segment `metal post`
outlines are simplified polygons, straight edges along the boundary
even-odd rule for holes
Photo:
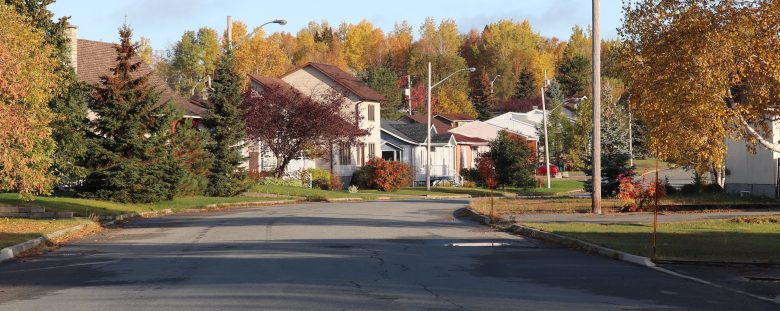
[[[545,100],[544,87],[542,87],[541,90],[542,105],[543,119],[544,134],[545,154],[545,163],[546,167],[545,168],[547,180],[547,188],[550,189],[551,187],[551,178],[549,154],[548,133],[547,118],[547,114]]]
[[[592,45],[592,68],[593,122],[592,155],[592,164],[593,168],[592,179],[592,213],[602,214],[601,201],[601,128],[600,104],[601,98],[600,55],[600,5],[599,0],[593,0],[592,15],[593,22]]]
[[[427,127],[426,131],[427,135],[426,146],[426,190],[430,191],[431,189],[430,182],[431,184],[431,175],[430,177],[431,169],[431,112],[431,93],[432,89],[431,72],[431,62],[428,62],[428,77],[427,100]]]
[[[658,153],[656,149],[656,169],[655,173],[656,177],[655,183],[654,202],[654,212],[653,231],[652,260],[656,260],[657,232],[657,227],[658,205],[659,178],[658,159]]]

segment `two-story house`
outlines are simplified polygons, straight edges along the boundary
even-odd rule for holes
[[[355,170],[373,158],[381,156],[380,145],[380,105],[385,98],[357,78],[334,65],[311,62],[294,69],[278,78],[268,77],[250,76],[252,87],[256,89],[262,89],[262,80],[273,80],[288,85],[309,96],[316,96],[334,91],[340,92],[345,98],[347,102],[345,106],[346,112],[352,114],[357,114],[360,128],[367,130],[370,134],[359,139],[359,143],[355,145],[343,145],[335,146],[334,156],[328,158],[310,159],[304,156],[291,163],[287,170],[291,176],[303,168],[315,168],[330,169],[332,163],[334,174],[338,176],[344,184],[348,184]],[[269,170],[268,161],[275,161],[273,156],[258,143],[247,149],[249,171]]]

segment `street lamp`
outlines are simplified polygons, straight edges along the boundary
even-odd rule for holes
[[[502,75],[498,74],[500,75],[496,75],[490,82],[491,94],[494,93],[494,82]]]
[[[262,24],[254,29],[254,30],[240,39],[235,43],[236,46],[242,42],[247,38],[249,38],[255,34],[259,30],[266,25],[271,24],[287,25],[287,21],[283,19],[277,19]],[[227,38],[229,47],[234,47],[231,42],[232,36],[232,16],[227,16]]]
[[[548,137],[547,114],[545,100],[545,87],[549,85],[549,81],[547,79],[547,73],[545,69],[544,76],[544,84],[541,89],[542,110],[543,116],[544,137],[545,163],[545,169],[547,181],[547,188],[550,189],[551,187],[551,177],[550,168],[549,151]]]
[[[426,151],[427,149],[426,158],[427,156],[426,165],[426,190],[430,191],[431,185],[430,175],[431,171],[431,117],[431,92],[433,88],[439,85],[459,72],[464,71],[475,72],[477,69],[473,67],[460,69],[452,73],[440,81],[432,85],[432,77],[431,62],[428,62],[428,75],[427,110],[427,126],[426,130],[427,134]]]

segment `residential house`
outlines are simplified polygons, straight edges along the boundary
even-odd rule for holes
[[[434,115],[434,118],[448,125],[449,127],[454,128],[467,124],[471,122],[476,121],[476,119],[467,114],[459,113],[451,113],[449,114],[438,114]]]
[[[398,120],[404,123],[410,123],[427,124],[427,114],[415,114],[411,115],[405,115]],[[435,114],[431,119],[431,123],[436,129],[437,133],[444,133],[453,128],[450,124],[446,123],[440,119],[436,118]]]
[[[456,148],[457,143],[454,136],[450,133],[438,133],[435,127],[428,129],[427,125],[418,123],[407,123],[400,121],[381,120],[381,135],[382,143],[381,147],[382,157],[386,160],[403,161],[412,167],[415,185],[425,185],[426,177],[427,131],[431,130],[431,180],[459,180],[457,165]]]
[[[326,158],[310,159],[303,155],[288,168],[288,173],[292,174],[296,171],[305,168],[316,168],[329,169],[333,163],[334,174],[338,176],[344,184],[348,184],[356,169],[366,163],[369,159],[380,156],[379,149],[381,144],[380,133],[380,106],[384,97],[355,77],[345,72],[336,66],[322,63],[310,62],[295,68],[278,78],[270,77],[250,76],[251,87],[261,91],[264,84],[269,83],[281,84],[294,88],[304,94],[315,97],[335,91],[340,92],[346,99],[348,103],[346,108],[348,113],[357,114],[360,128],[367,130],[370,134],[359,139],[359,143],[353,146],[345,145],[336,146],[333,159]],[[270,162],[275,161],[275,157],[259,143],[251,144],[247,151],[249,170],[254,172],[265,170],[272,166]]]
[[[117,44],[83,39],[78,39],[77,34],[78,27],[69,24],[66,33],[69,39],[70,49],[70,59],[79,80],[92,85],[101,83],[100,76],[111,75],[110,69],[116,66],[117,53],[116,48]],[[192,119],[195,126],[198,126],[206,110],[200,101],[183,97],[176,92],[154,71],[152,67],[137,56],[133,61],[140,62],[140,66],[134,74],[138,77],[148,75],[148,82],[160,95],[159,104],[170,101],[182,114],[185,119]],[[89,118],[93,119],[97,117],[94,113],[89,112]]]
[[[777,199],[780,198],[780,161],[780,153],[768,150],[762,146],[756,146],[755,153],[748,149],[745,142],[737,141],[729,138],[726,142],[727,151],[726,158],[725,191],[732,193],[736,193],[745,196],[763,196]],[[776,126],[772,129],[774,142],[780,141],[780,132]]]

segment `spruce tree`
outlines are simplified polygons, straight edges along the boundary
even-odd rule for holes
[[[482,73],[479,86],[473,88],[471,94],[470,93],[471,100],[478,115],[477,118],[482,121],[492,118],[492,108],[495,101],[495,97],[491,89],[489,78],[487,73]]]
[[[99,116],[90,124],[96,134],[91,139],[92,143],[88,163],[92,170],[86,179],[82,188],[87,196],[122,202],[146,203],[172,199],[182,175],[182,171],[175,161],[169,141],[171,126],[178,117],[177,111],[169,102],[159,103],[160,95],[148,81],[149,76],[136,73],[142,62],[136,51],[137,45],[131,42],[132,30],[125,24],[119,31],[121,41],[117,48],[117,62],[109,75],[101,77],[101,83],[95,86],[88,107]]]
[[[538,94],[539,89],[537,88],[537,84],[534,76],[530,70],[526,66],[519,76],[515,92],[515,97],[520,99],[533,97]]]
[[[209,95],[210,106],[204,123],[211,131],[212,140],[208,149],[215,159],[210,170],[209,180],[206,194],[214,196],[232,196],[243,190],[243,181],[247,172],[240,166],[244,160],[241,151],[245,137],[245,126],[243,110],[241,106],[242,98],[242,87],[243,83],[241,78],[236,70],[233,52],[230,47],[226,47],[217,64],[212,85],[212,89]]]

